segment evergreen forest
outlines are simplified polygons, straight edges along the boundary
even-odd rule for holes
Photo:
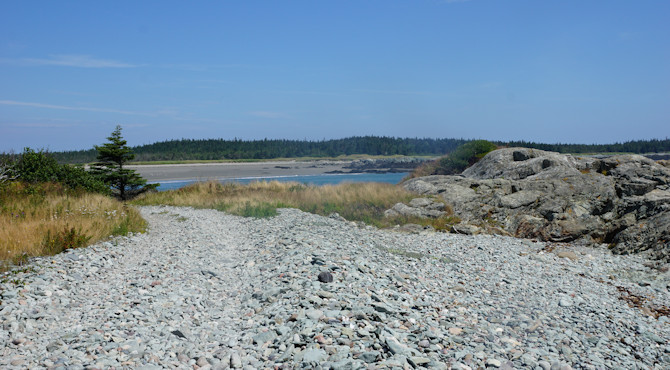
[[[459,146],[472,140],[448,138],[439,139],[429,138],[403,138],[367,136],[320,141],[267,139],[261,140],[190,139],[171,140],[133,147],[132,151],[136,154],[134,161],[236,160],[253,160],[308,157],[319,158],[330,158],[345,155],[400,156],[439,156],[451,153]],[[666,138],[662,140],[658,139],[630,141],[621,143],[605,144],[548,144],[523,141],[491,141],[497,145],[503,147],[519,146],[563,153],[581,154],[604,153],[634,153],[638,154],[670,152],[670,139]],[[88,150],[57,152],[50,153],[61,163],[89,163],[96,160],[97,151],[93,148]]]

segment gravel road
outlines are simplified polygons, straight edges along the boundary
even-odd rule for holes
[[[668,316],[670,275],[666,265],[651,263],[642,256],[612,256],[607,249],[540,243],[498,236],[466,236],[438,233],[408,234],[358,225],[335,217],[321,217],[288,208],[272,219],[247,219],[209,210],[169,207],[145,207],[140,210],[151,226],[149,232],[31,261],[31,270],[6,277],[0,287],[0,368],[94,369],[99,368],[215,368],[313,368],[334,369],[401,368],[602,369],[670,368],[670,321]]]

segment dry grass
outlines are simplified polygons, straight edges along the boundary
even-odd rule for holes
[[[122,235],[131,232],[139,232],[144,230],[146,223],[135,209],[126,206],[122,203],[103,195],[77,192],[73,192],[57,184],[44,184],[29,186],[18,183],[11,183],[0,190],[0,258],[1,268],[6,268],[9,263],[19,264],[28,257],[58,253],[69,247],[76,247],[93,243],[113,235]]]
[[[399,202],[407,202],[417,196],[399,186],[381,183],[348,183],[336,185],[308,186],[299,183],[267,182],[256,182],[246,185],[232,183],[222,184],[214,181],[194,184],[177,190],[146,194],[133,202],[140,205],[159,205],[190,206],[200,208],[211,208],[243,216],[266,217],[276,215],[276,208],[297,208],[307,212],[326,215],[336,212],[346,219],[352,221],[360,221],[380,227],[386,227],[409,222],[433,226],[439,229],[444,229],[451,219],[450,217],[434,220],[398,218],[388,219],[383,216],[383,212]]]
[[[421,177],[433,175],[436,171],[438,166],[438,160],[433,160],[424,163],[420,165],[411,172],[405,179],[406,180]]]

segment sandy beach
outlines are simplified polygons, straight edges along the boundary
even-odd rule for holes
[[[334,171],[349,171],[342,168],[349,162],[343,161],[313,161],[309,162],[293,161],[279,161],[275,162],[231,163],[174,164],[156,165],[137,165],[127,166],[127,168],[136,170],[139,174],[150,182],[170,181],[197,180],[268,177],[307,175],[316,175],[328,173]]]

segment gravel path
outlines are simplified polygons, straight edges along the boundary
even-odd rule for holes
[[[216,368],[299,368],[348,369],[371,368],[529,368],[533,369],[606,368],[670,368],[670,319],[662,314],[670,303],[670,271],[639,256],[613,256],[605,249],[591,249],[568,245],[559,246],[496,236],[465,236],[437,233],[408,234],[381,230],[292,210],[281,210],[280,216],[265,220],[245,219],[210,210],[168,207],[143,207],[142,214],[150,222],[150,232],[34,260],[31,271],[10,275],[0,286],[0,368]]]

